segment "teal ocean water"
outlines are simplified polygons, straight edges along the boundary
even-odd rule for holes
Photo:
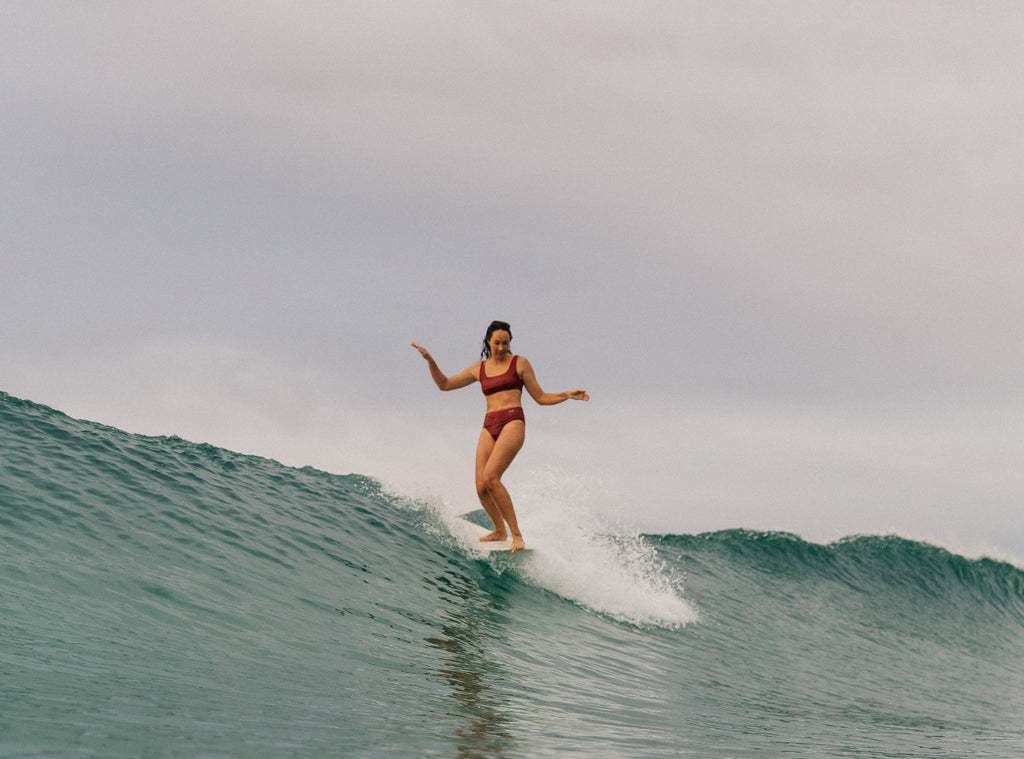
[[[790,757],[1024,757],[1024,572],[1006,563],[964,558],[937,547],[894,537],[860,536],[821,546],[788,534],[735,530],[699,535],[564,534],[546,543],[536,523],[531,554],[485,556],[456,536],[454,516],[441,505],[393,495],[369,477],[296,468],[176,438],[136,436],[0,393],[0,757]]]

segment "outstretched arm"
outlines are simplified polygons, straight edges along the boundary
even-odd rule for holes
[[[427,362],[432,377],[439,389],[443,391],[449,391],[467,386],[478,380],[474,370],[477,365],[472,365],[458,374],[448,377],[441,371],[433,358],[428,351],[417,343],[413,342],[412,347],[416,348]]]
[[[521,355],[518,362],[521,369],[521,375],[525,388],[533,399],[540,405],[555,405],[570,399],[585,401],[589,401],[589,395],[583,388],[559,393],[550,393],[543,391],[536,378],[531,363]]]

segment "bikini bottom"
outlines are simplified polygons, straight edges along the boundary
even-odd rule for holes
[[[502,430],[509,422],[517,420],[525,422],[525,415],[521,406],[517,406],[493,411],[487,413],[484,420],[483,426],[496,442]]]

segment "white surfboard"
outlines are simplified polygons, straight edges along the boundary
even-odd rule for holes
[[[469,543],[480,550],[489,553],[506,552],[511,553],[511,538],[501,541],[480,541],[480,538],[490,533],[490,529],[482,527],[461,517],[456,520],[458,530],[461,536],[467,539]],[[527,553],[532,550],[528,547],[516,553]]]

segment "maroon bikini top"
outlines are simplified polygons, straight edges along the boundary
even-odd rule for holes
[[[523,387],[523,383],[522,379],[518,377],[516,370],[518,356],[513,356],[509,368],[503,374],[493,377],[487,377],[485,370],[485,361],[481,362],[479,381],[484,395],[490,395],[500,391],[516,389],[520,391]]]

